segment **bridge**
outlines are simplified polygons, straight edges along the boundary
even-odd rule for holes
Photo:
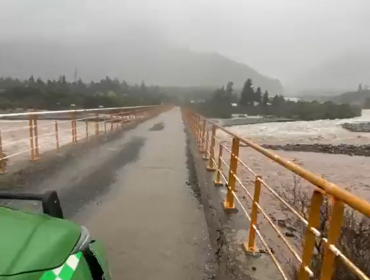
[[[65,217],[86,226],[96,238],[102,240],[107,251],[113,279],[318,279],[332,279],[339,262],[355,279],[369,279],[358,264],[353,261],[346,247],[340,241],[346,209],[352,209],[359,215],[370,217],[370,204],[361,198],[264,148],[248,139],[242,138],[216,123],[186,109],[163,105],[155,106],[89,109],[6,114],[0,115],[0,183],[2,189],[17,192],[41,192],[55,189],[60,197]],[[300,208],[289,199],[292,194],[277,189],[277,178],[272,179],[259,168],[251,167],[243,150],[261,155],[260,166],[265,165],[267,161],[309,183],[307,206]],[[273,207],[281,206],[287,214],[283,219],[270,214],[271,198],[275,200]],[[19,205],[11,200],[7,206],[36,210],[38,206],[31,203]],[[317,248],[318,243],[323,244],[321,252]],[[328,217],[323,226],[323,213]]]

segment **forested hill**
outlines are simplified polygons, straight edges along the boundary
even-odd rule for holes
[[[148,84],[155,84],[161,86],[184,86],[219,87],[231,80],[234,82],[235,87],[241,88],[247,78],[252,78],[256,86],[266,89],[273,94],[283,94],[283,89],[279,80],[266,77],[247,65],[232,60],[218,54],[196,52],[184,49],[170,48],[168,46],[136,44],[127,40],[124,45],[119,45],[114,42],[100,41],[89,44],[81,42],[56,44],[49,42],[1,42],[0,47],[0,76],[5,77],[9,76],[14,77],[27,78],[32,75],[45,79],[52,79],[65,72],[67,79],[73,79],[74,69],[77,67],[79,77],[86,81],[97,80],[104,76],[117,77],[123,77],[133,83],[140,83],[144,81]]]

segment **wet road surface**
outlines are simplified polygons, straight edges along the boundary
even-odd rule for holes
[[[209,279],[205,269],[211,258],[207,227],[203,211],[192,191],[187,185],[188,175],[186,164],[186,141],[180,110],[176,108],[145,122],[130,130],[70,161],[37,185],[37,190],[57,189],[61,201],[65,216],[87,227],[94,238],[102,240],[107,251],[113,279],[130,279],[134,280],[155,279]]]

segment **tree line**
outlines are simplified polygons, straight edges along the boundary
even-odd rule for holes
[[[260,87],[255,88],[251,79],[247,79],[240,94],[234,93],[232,82],[228,82],[226,86],[217,89],[209,99],[191,103],[190,101],[187,105],[208,117],[217,118],[229,118],[234,114],[263,115],[267,115],[298,120],[336,119],[357,117],[361,115],[361,108],[347,104],[336,104],[330,101],[322,103],[315,101],[293,101],[285,99],[282,95],[277,95],[270,97],[267,89],[264,93]]]
[[[45,109],[50,110],[71,108],[71,106],[77,108],[95,108],[100,106],[107,107],[134,106],[141,105],[157,105],[168,101],[168,96],[164,94],[158,86],[146,86],[144,82],[139,85],[130,85],[124,81],[120,81],[116,78],[107,77],[97,82],[86,83],[79,79],[73,82],[67,81],[66,77],[62,75],[58,79],[44,81],[39,78],[35,79],[32,75],[29,79],[23,80],[11,78],[0,78],[0,109],[12,109],[16,108],[29,109]]]

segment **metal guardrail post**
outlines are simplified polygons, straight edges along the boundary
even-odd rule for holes
[[[215,183],[214,181],[215,186],[223,186],[223,182],[221,180],[222,161],[222,155],[223,147],[221,143],[219,143],[218,156],[217,169],[216,178]]]
[[[95,125],[95,136],[98,136],[99,134],[99,121],[98,117],[99,119],[99,115],[97,112],[96,116]]]
[[[195,118],[196,120],[197,134],[197,138],[196,136],[198,147],[201,147],[202,143],[202,126],[201,117],[199,116]]]
[[[239,139],[235,138],[233,138],[232,143],[232,150],[231,148],[232,153],[230,157],[230,165],[228,181],[228,190],[226,199],[223,204],[225,212],[236,212],[237,210],[234,200],[234,195],[236,179],[235,177],[237,172],[237,168],[238,164],[237,159],[239,152]]]
[[[205,118],[202,122],[202,129],[201,133],[199,149],[200,149],[200,153],[204,153],[206,152],[204,148],[206,133],[206,120]]]
[[[97,113],[96,116],[97,120],[96,125],[96,136],[99,136],[100,134],[99,118],[99,113]]]
[[[110,130],[113,131],[113,114],[110,114],[110,118],[111,126]]]
[[[86,134],[86,139],[90,138],[89,137],[89,125],[88,120],[85,120],[85,124]]]
[[[34,127],[33,126],[34,130],[35,147],[35,158],[36,160],[39,159],[39,153],[38,136],[38,128],[37,119],[37,115],[33,117]]]
[[[319,226],[320,222],[320,208],[322,204],[323,200],[323,195],[320,191],[315,190],[312,195],[309,213],[308,225],[306,230],[304,247],[303,248],[302,261],[298,276],[298,280],[309,280],[309,275],[307,271],[306,272],[306,267],[310,266],[312,256],[314,251],[315,241],[315,236],[311,229],[311,228],[315,228],[315,229]]]
[[[204,160],[208,160],[209,158],[208,154],[209,150],[208,151],[209,143],[209,131],[207,130],[205,134],[204,152],[203,158]]]
[[[258,251],[257,250],[255,243],[256,232],[257,224],[258,210],[257,203],[259,203],[261,188],[261,183],[260,179],[263,178],[260,176],[256,176],[255,179],[255,185],[254,192],[252,209],[251,214],[251,221],[249,231],[249,237],[247,247],[245,243],[244,245],[246,250],[252,252]]]
[[[0,158],[1,156],[0,163],[0,174],[2,174],[6,173],[5,166],[5,160],[4,158],[5,156],[3,152],[2,141],[1,130],[0,132]]]
[[[30,114],[29,119],[29,131],[30,147],[31,157],[31,161],[34,161],[35,159],[34,143],[33,130],[33,118]]]
[[[74,143],[74,122],[73,117],[74,119],[73,114],[73,112],[71,112],[71,135],[72,143]]]
[[[216,128],[213,124],[212,127],[211,142],[210,149],[210,153],[209,162],[207,168],[208,171],[213,172],[217,169],[214,168],[214,156],[215,142],[216,132]]]
[[[59,150],[59,134],[58,123],[59,122],[55,121],[55,128],[56,144],[56,151],[58,154]]]
[[[76,113],[74,112],[72,112],[71,115],[72,132],[72,143],[77,143],[77,136],[76,119]]]
[[[338,200],[334,200],[334,202],[330,219],[330,226],[328,236],[328,241],[325,245],[325,250],[323,262],[322,267],[320,280],[331,280],[335,266],[334,262],[336,255],[330,250],[329,246],[336,243],[340,235],[343,217],[344,209],[344,203]]]

